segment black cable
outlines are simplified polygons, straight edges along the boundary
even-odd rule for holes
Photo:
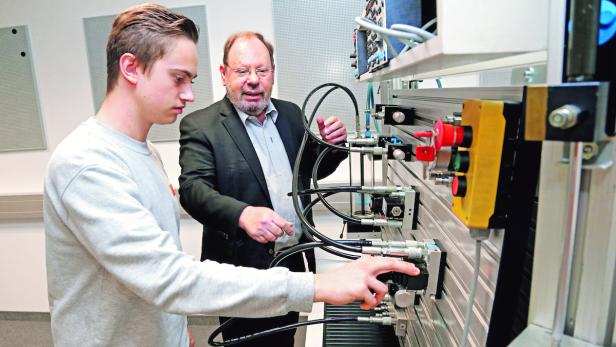
[[[322,247],[321,249],[326,252],[334,255],[348,259],[354,260],[359,258],[359,256],[351,255],[337,251],[328,247]],[[306,217],[312,207],[322,199],[318,197],[313,200],[305,207],[303,212]],[[309,233],[304,234],[310,241],[314,242],[318,241]],[[323,199],[331,195],[335,194],[335,192],[330,192],[323,194]],[[338,240],[335,242],[340,242],[345,240]],[[343,223],[346,225],[346,222]],[[371,246],[371,241],[370,244]]]
[[[361,219],[348,215],[340,211],[333,206],[323,197],[321,193],[317,191],[316,194],[320,198],[323,205],[327,207],[330,211],[339,217],[348,222],[356,224],[361,224]],[[333,148],[326,148],[320,153],[315,162],[313,167],[312,174],[313,187],[317,190],[319,189],[318,180],[316,175],[319,167],[323,159]]]
[[[227,346],[244,342],[276,333],[293,329],[303,326],[318,324],[323,324],[337,322],[358,321],[358,317],[333,317],[331,318],[327,318],[295,323],[281,327],[274,328],[248,335],[223,341],[224,342],[215,342],[214,338],[220,334],[223,328],[229,321],[219,327],[212,333],[208,339],[208,344],[211,346]]]
[[[321,240],[329,246],[335,247],[350,252],[361,253],[361,247],[352,247],[340,244],[322,234],[308,222],[301,209],[298,192],[299,180],[299,176],[301,161],[309,136],[316,138],[309,128],[309,126],[318,108],[316,107],[311,116],[309,122],[305,126],[307,129],[304,134],[300,147],[298,151],[293,169],[293,180],[292,184],[293,204],[296,214],[299,216],[302,223],[306,228],[308,233]],[[337,84],[332,83],[322,85],[314,89],[308,96],[304,102],[302,110],[304,114],[305,108],[309,98],[318,90],[324,87],[331,86],[345,90],[352,100],[354,104],[357,114],[359,114],[356,101],[352,93],[346,88]],[[332,88],[318,101],[317,107],[323,102],[324,97],[336,89]],[[335,148],[339,147],[345,150],[349,150],[345,147],[339,146],[331,146],[328,142],[320,141],[325,143],[329,147]],[[336,255],[344,256],[342,252]],[[322,140],[317,138],[317,141]]]
[[[306,228],[307,232],[311,233],[315,237],[321,240],[330,246],[336,247],[349,252],[361,253],[361,247],[352,247],[336,243],[336,242],[330,239],[316,230],[306,218],[300,206],[298,193],[299,173],[300,164],[302,155],[308,140],[308,134],[305,133],[298,152],[294,166],[293,173],[292,191],[293,199],[292,199],[294,208],[297,215],[299,216],[302,223]]]
[[[280,251],[274,258],[270,263],[269,268],[275,267],[276,266],[285,259],[295,254],[311,249],[319,247],[326,251],[327,247],[320,247],[326,244],[321,241],[314,241],[312,242],[303,243],[292,246]],[[373,242],[366,240],[338,240],[336,242],[348,245],[359,246],[371,246]],[[358,258],[358,256],[352,255],[350,254],[344,257],[348,259],[354,260]]]
[[[347,192],[356,192],[362,189],[362,187],[360,186],[345,186],[343,187],[327,187],[311,189],[306,189],[298,191],[299,196],[300,195],[304,195],[322,193],[326,193],[330,192],[334,193]],[[288,194],[291,195],[291,193]]]
[[[339,84],[335,83],[325,83],[315,88],[309,93],[304,102],[302,108],[302,113],[305,117],[305,112],[307,104],[310,98],[319,90],[326,87],[334,87],[325,92],[324,94],[317,103],[309,120],[304,119],[304,128],[307,133],[311,137],[320,144],[330,148],[333,148],[346,151],[351,151],[348,147],[331,144],[325,141],[311,131],[310,126],[318,108],[320,105],[330,93],[337,89],[342,89],[350,98],[354,107],[356,120],[359,118],[359,111],[357,102],[355,97],[350,89]]]
[[[302,124],[306,133],[314,140],[318,143],[327,147],[331,147],[336,148],[340,150],[349,151],[348,147],[331,144],[325,141],[321,138],[312,132],[310,128],[311,125],[317,110],[324,101],[328,95],[340,87],[334,86],[323,94],[319,99],[316,104],[312,114],[311,114],[310,118],[306,118],[306,108],[308,101],[313,94],[317,91],[319,87],[315,88],[306,98],[302,107],[301,112],[303,116],[303,120]],[[324,85],[320,86],[323,87]]]
[[[269,268],[275,267],[281,262],[287,258],[295,254],[324,245],[323,241],[316,241],[312,242],[303,243],[290,247],[276,255],[270,263]]]

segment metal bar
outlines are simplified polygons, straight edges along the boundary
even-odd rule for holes
[[[598,33],[599,21],[600,0],[571,0],[569,9],[571,26],[571,30],[568,35],[566,63],[566,75],[568,81],[584,81],[591,80],[595,74],[597,45],[596,45]]]
[[[572,266],[570,276],[570,282],[564,333],[567,335],[574,336],[574,332],[577,313],[581,293],[580,288],[582,280],[582,274],[584,266],[584,254],[585,242],[587,231],[586,227],[587,223],[586,221],[588,217],[589,195],[592,173],[588,171],[582,170],[580,181],[580,192],[578,205],[580,209],[578,212],[577,230],[575,238],[575,242],[572,255]]]
[[[581,179],[582,169],[582,164],[583,144],[579,142],[571,143],[572,150],[570,151],[569,190],[568,208],[566,218],[566,233],[564,242],[563,255],[560,270],[555,315],[552,330],[552,342],[556,345],[560,345],[564,330],[567,313],[567,305],[569,293],[573,255],[577,225]]]

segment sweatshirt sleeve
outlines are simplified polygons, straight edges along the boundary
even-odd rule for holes
[[[80,242],[96,260],[103,270],[109,273],[112,277],[144,300],[168,312],[180,314],[201,314],[246,317],[261,317],[282,315],[289,311],[311,311],[314,294],[314,279],[312,273],[293,273],[283,268],[264,270],[240,267],[208,261],[201,263],[181,251],[169,231],[160,228],[155,218],[139,200],[138,186],[122,168],[105,165],[94,165],[86,168],[79,173],[64,190],[61,199],[66,212],[65,221]]]

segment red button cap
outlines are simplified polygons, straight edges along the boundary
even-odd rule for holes
[[[462,176],[454,176],[452,184],[452,192],[453,196],[459,197],[463,197],[466,195],[467,185],[466,177]]]
[[[464,136],[464,131],[463,127],[455,126],[448,124],[443,123],[443,121],[439,119],[435,125],[434,130],[436,134],[435,139],[435,147],[437,151],[444,147],[458,146],[462,143]]]

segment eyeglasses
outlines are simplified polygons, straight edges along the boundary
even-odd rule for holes
[[[231,70],[237,77],[241,78],[245,78],[249,76],[250,76],[253,71],[259,78],[263,78],[268,77],[271,73],[272,70],[269,68],[257,68],[253,70],[252,69],[244,68],[233,68],[229,67]]]

